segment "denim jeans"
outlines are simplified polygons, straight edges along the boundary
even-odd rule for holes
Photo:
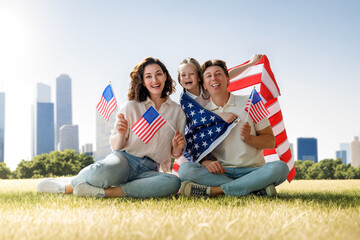
[[[226,195],[238,196],[242,196],[261,189],[271,184],[279,185],[286,180],[289,170],[287,164],[282,161],[267,162],[263,167],[251,167],[229,168],[223,168],[227,171],[223,175],[210,173],[207,169],[198,163],[190,162],[184,162],[179,169],[179,176],[182,181],[189,181],[208,186],[220,186]]]
[[[148,197],[162,197],[177,193],[180,186],[180,182],[179,178],[171,174],[157,172],[158,164],[148,157],[140,158],[127,153],[123,151],[115,151],[104,159],[94,163],[86,167],[79,172],[77,176],[73,178],[71,183],[73,188],[81,182],[86,182],[91,185],[96,187],[105,188],[117,186],[120,186],[125,194],[125,197],[143,198]]]

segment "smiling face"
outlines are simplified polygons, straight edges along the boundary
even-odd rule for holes
[[[147,65],[144,69],[143,78],[143,84],[147,89],[152,100],[155,97],[161,97],[163,89],[164,89],[166,79],[166,75],[158,64],[149,64],[151,65]]]
[[[181,64],[178,70],[179,71],[180,81],[181,86],[191,93],[198,96],[200,93],[200,89],[199,85],[200,79],[196,70],[191,64]]]
[[[222,68],[218,66],[211,66],[207,68],[206,68],[203,74],[204,82],[203,86],[205,90],[206,88],[209,92],[211,97],[216,95],[217,94],[223,94],[228,92],[227,88],[229,83],[229,78],[224,72]]]

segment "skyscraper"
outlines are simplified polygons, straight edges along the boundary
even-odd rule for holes
[[[351,163],[351,148],[349,143],[341,143],[340,146],[340,150],[342,151],[346,151],[346,165]]]
[[[5,138],[5,93],[1,92],[0,93],[0,162],[4,162],[4,156]]]
[[[116,113],[114,112],[110,117],[107,123],[98,111],[96,111],[96,150],[94,160],[96,161],[100,160],[104,158],[109,154],[112,152],[111,147],[109,142],[109,138],[111,134],[111,130],[113,129],[115,123],[116,117]]]
[[[78,138],[79,140],[78,133],[78,125],[63,125],[60,127],[59,134],[59,138],[58,149],[59,151],[63,151],[66,149],[74,150],[77,152],[79,152],[79,143]]]
[[[304,160],[302,161],[309,160],[314,161],[316,164],[318,161],[317,143],[317,139],[315,138],[299,138],[297,139],[298,151],[298,160]]]
[[[54,104],[50,102],[51,100],[51,87],[47,85],[42,83],[38,83],[36,87],[36,91],[35,102],[32,108],[32,157],[39,155],[43,153],[49,153],[54,150]]]
[[[88,156],[93,156],[93,145],[88,143],[89,144],[86,144],[82,146],[82,150],[81,153],[83,153]]]
[[[341,159],[344,165],[348,164],[347,163],[347,154],[345,150],[338,150],[340,151],[336,151],[336,159]]]
[[[360,165],[360,144],[359,137],[356,136],[352,142],[351,143],[351,166],[355,168],[359,167]]]
[[[71,79],[68,75],[64,74],[61,74],[60,76],[56,78],[56,116],[55,139],[55,144],[57,148],[59,141],[59,131],[62,126],[66,124],[67,125],[72,125],[72,96]]]

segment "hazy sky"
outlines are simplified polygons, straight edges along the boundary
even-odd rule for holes
[[[209,0],[187,1],[148,1],[42,0],[25,1],[15,0],[0,0],[0,91],[6,93],[5,146],[5,163],[13,170],[21,159],[31,159],[31,106],[33,102],[36,83],[40,82],[51,85],[53,102],[55,98],[55,80],[62,72],[72,77],[73,123],[79,125],[80,146],[86,143],[95,143],[95,107],[106,85],[111,81],[120,104],[126,100],[130,70],[146,56],[157,57],[165,63],[173,78],[177,79],[177,68],[182,59],[193,56],[201,62],[216,58],[225,60],[230,67],[243,63],[254,53],[267,54],[282,94],[279,99],[289,140],[295,147],[295,160],[297,155],[296,141],[297,137],[317,137],[319,159],[334,158],[341,142],[350,142],[360,134],[360,78],[358,72],[360,68],[360,1],[356,0],[255,1],[215,1]],[[177,84],[177,92],[172,98],[177,101],[182,88]]]

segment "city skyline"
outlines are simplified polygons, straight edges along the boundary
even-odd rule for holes
[[[43,153],[49,153],[55,150],[54,143],[54,108],[54,104],[51,100],[51,86],[41,83],[37,83],[36,87],[35,100],[31,108],[32,111],[31,116],[31,123],[32,140],[31,144],[32,152],[31,156],[33,157],[39,155]]]
[[[120,106],[126,99],[129,82],[129,74],[137,63],[147,56],[157,57],[164,62],[173,78],[177,83],[177,68],[182,59],[193,56],[202,64],[205,60],[217,58],[225,60],[229,68],[247,61],[253,53],[267,54],[282,95],[279,100],[289,141],[295,144],[297,137],[314,137],[318,139],[319,160],[334,157],[340,143],[351,142],[354,136],[360,136],[360,103],[357,91],[360,86],[359,76],[354,73],[360,64],[358,59],[360,35],[358,26],[360,5],[359,1],[305,1],[297,2],[279,1],[275,2],[261,1],[252,2],[240,1],[228,1],[224,4],[217,1],[185,1],[178,2],[148,1],[109,1],[105,2],[71,1],[52,2],[37,0],[30,2],[19,0],[10,1],[2,0],[0,4],[0,28],[4,37],[0,39],[0,92],[6,92],[5,149],[5,162],[13,170],[22,159],[29,160],[31,156],[30,104],[34,98],[32,90],[37,82],[48,84],[54,89],[55,79],[61,74],[68,74],[72,78],[73,124],[79,126],[79,145],[96,142],[96,131],[95,108],[105,86],[111,81]],[[177,84],[173,100],[178,101],[182,88]],[[21,137],[14,137],[21,128]],[[297,145],[293,154],[296,160]]]

